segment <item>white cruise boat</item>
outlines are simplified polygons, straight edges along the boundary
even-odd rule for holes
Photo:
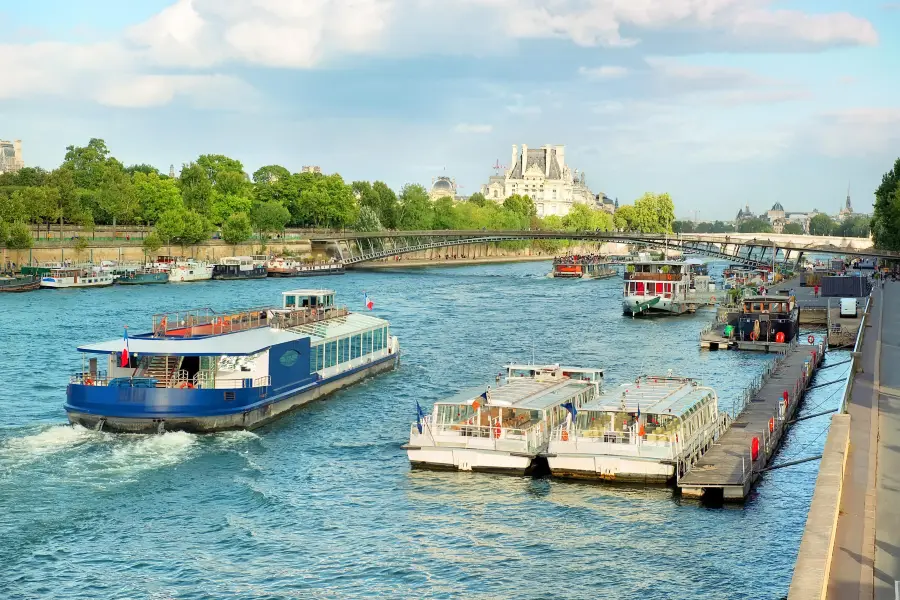
[[[412,468],[423,468],[506,473],[520,475],[530,474],[541,466],[541,455],[546,449],[551,429],[566,420],[571,411],[577,411],[598,394],[603,379],[603,370],[565,367],[558,365],[508,365],[505,381],[494,389],[487,386],[463,391],[450,398],[435,403],[431,415],[420,413],[416,423],[411,426],[409,444],[405,445]]]
[[[106,272],[89,270],[76,267],[54,267],[48,273],[42,277],[40,285],[47,288],[66,288],[89,287],[99,287],[112,285],[115,279],[113,274]]]
[[[632,382],[606,391],[580,408],[574,420],[570,419],[554,428],[547,452],[548,465],[553,476],[572,478],[647,483],[667,483],[684,473],[708,450],[728,426],[728,415],[718,411],[717,396],[712,388],[702,386],[696,380],[668,375],[663,377],[643,376]]]
[[[645,313],[661,313],[680,314],[694,311],[700,306],[716,302],[716,289],[705,272],[701,261],[692,259],[687,261],[649,261],[635,262],[628,265],[624,274],[623,307],[624,314],[633,316]]]
[[[212,279],[213,269],[213,265],[206,262],[191,259],[187,260],[179,260],[169,266],[169,281],[175,283],[208,280]]]

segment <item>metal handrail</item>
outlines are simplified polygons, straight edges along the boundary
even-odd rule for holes
[[[864,339],[864,333],[870,318],[870,310],[872,298],[874,291],[874,286],[867,299],[865,308],[859,325],[859,329],[852,353],[851,366],[840,407],[840,413],[846,413],[849,401],[852,394],[852,388],[859,363],[862,357],[862,346]]]

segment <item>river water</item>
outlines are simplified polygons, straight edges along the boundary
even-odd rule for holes
[[[715,387],[725,408],[764,367],[768,357],[745,353],[699,351],[697,334],[712,312],[674,318],[632,320],[621,315],[621,280],[559,281],[545,278],[550,263],[515,264],[357,273],[314,280],[267,280],[37,292],[0,298],[0,598],[461,598],[781,598],[786,596],[818,469],[816,461],[768,473],[744,506],[712,508],[680,498],[669,489],[575,483],[467,473],[411,472],[404,451],[417,398],[427,411],[432,402],[463,387],[492,382],[504,362],[530,360],[605,367],[610,384],[634,378],[640,371],[694,376]],[[82,366],[75,345],[119,337],[125,323],[134,331],[148,330],[153,312],[205,306],[222,309],[279,303],[281,291],[310,284],[333,287],[352,310],[362,310],[363,290],[375,301],[375,314],[389,319],[404,351],[400,369],[331,396],[258,431],[200,436],[177,432],[156,436],[115,435],[66,426],[63,405],[68,375]],[[818,454],[824,444],[827,416],[801,422],[790,431],[778,460]],[[810,413],[839,405],[842,390],[836,385],[812,391],[802,411]],[[846,369],[838,366],[822,378],[835,379]]]

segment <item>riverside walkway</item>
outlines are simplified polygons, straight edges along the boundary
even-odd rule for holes
[[[789,600],[821,599],[848,600],[900,600],[900,283],[887,282],[885,288],[875,287],[860,352],[859,365],[853,381],[846,415],[835,415],[823,455],[823,459],[789,594]]]
[[[684,477],[680,477],[677,484],[684,496],[711,497],[721,494],[722,499],[728,501],[742,501],[777,450],[784,432],[806,390],[823,355],[823,345],[795,345],[779,358],[770,374],[764,376],[759,388],[751,393],[748,400],[729,428]]]

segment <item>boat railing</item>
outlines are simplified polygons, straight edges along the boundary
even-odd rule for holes
[[[627,281],[633,280],[656,281],[674,281],[672,282],[682,281],[684,277],[682,273],[662,273],[640,272],[630,272],[626,271],[624,275],[624,280]]]
[[[259,307],[228,313],[220,313],[210,308],[203,308],[152,315],[152,330],[154,337],[163,337],[169,335],[180,337],[191,337],[195,335],[211,335],[251,329],[268,325],[268,316],[274,307]]]
[[[154,378],[129,376],[123,377],[108,377],[106,373],[76,373],[70,376],[70,384],[106,387],[131,387],[152,388],[156,387],[158,380]]]
[[[332,306],[330,307],[315,309],[310,308],[302,309],[292,309],[290,313],[280,312],[276,312],[270,324],[273,328],[280,329],[285,329],[310,323],[323,321],[328,319],[345,316],[350,313],[346,307]]]
[[[194,377],[192,382],[195,387],[203,389],[237,389],[248,388],[267,387],[271,385],[271,377],[269,376],[238,378],[225,378],[217,377],[209,373],[199,372]]]
[[[543,448],[545,441],[542,427],[537,426],[529,428],[499,427],[495,425],[487,426],[444,423],[436,425],[432,423],[430,418],[426,417],[421,423],[423,432],[419,434],[417,423],[412,423],[410,429],[411,439],[421,438],[432,439],[436,445],[440,445],[441,437],[448,437],[459,438],[465,442],[465,447],[485,448],[485,443],[492,445],[495,450],[509,450],[509,443],[523,446],[527,452],[538,452]],[[506,446],[501,449],[500,445]]]
[[[70,384],[84,385],[106,386],[109,380],[109,378],[106,372],[75,372],[70,377]]]

